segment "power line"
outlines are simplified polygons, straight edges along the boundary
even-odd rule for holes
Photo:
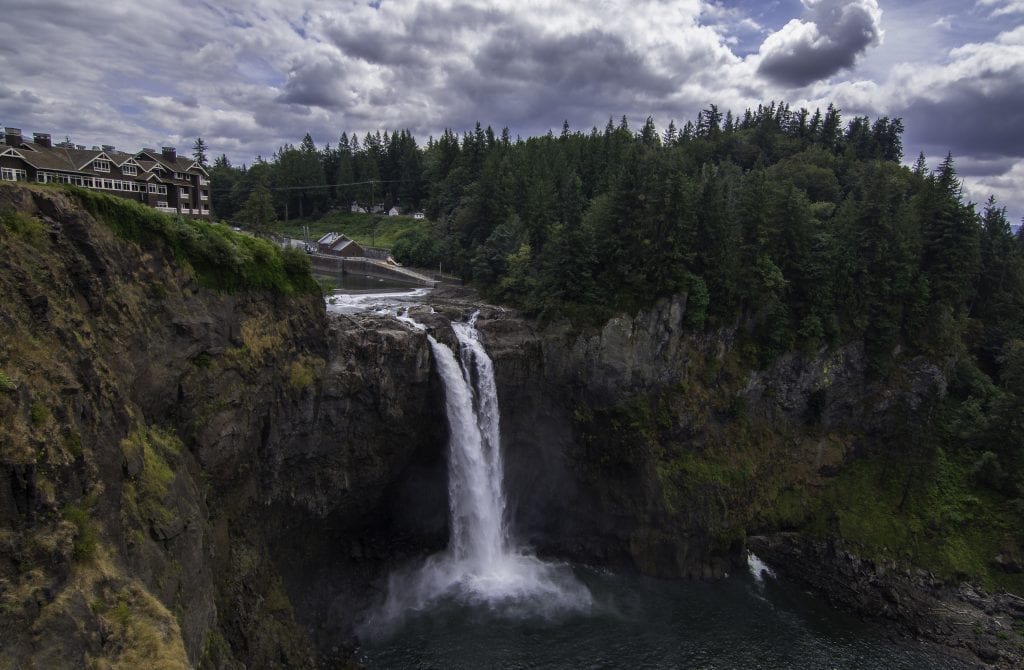
[[[346,183],[315,185],[287,186],[281,186],[265,187],[269,190],[274,191],[304,190],[321,189],[366,185],[400,183],[430,181],[425,178],[417,178],[413,179],[370,180],[364,181]],[[228,191],[233,190],[221,188],[215,191]]]

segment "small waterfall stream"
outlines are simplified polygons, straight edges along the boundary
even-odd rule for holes
[[[459,345],[459,357],[447,346],[428,335],[437,368],[445,389],[445,405],[449,429],[449,483],[450,539],[446,550],[429,558],[416,569],[397,572],[390,577],[386,602],[370,623],[385,623],[399,620],[406,611],[426,609],[439,600],[450,599],[469,604],[484,604],[491,610],[513,616],[552,616],[564,612],[590,609],[593,603],[589,590],[576,579],[568,565],[542,561],[516,545],[504,518],[506,503],[504,491],[498,400],[493,364],[480,339],[475,313],[469,322],[451,324]],[[405,315],[399,319],[421,330],[426,329]]]

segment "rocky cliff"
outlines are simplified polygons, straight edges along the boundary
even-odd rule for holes
[[[77,196],[56,190],[0,187],[2,266],[0,291],[0,667],[57,668],[112,664],[117,667],[304,667],[331,662],[329,653],[318,661],[310,637],[338,635],[315,626],[352,586],[346,572],[368,579],[364,559],[402,553],[404,537],[417,546],[444,543],[443,427],[425,339],[398,326],[345,320],[328,323],[319,293],[254,290],[221,291],[202,287],[190,266],[164,245],[127,242],[110,223],[90,214]]]

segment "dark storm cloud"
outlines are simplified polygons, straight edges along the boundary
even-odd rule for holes
[[[425,68],[437,57],[463,50],[458,36],[466,31],[479,31],[490,25],[510,18],[495,10],[488,10],[462,4],[445,7],[421,4],[416,7],[413,13],[399,22],[368,26],[345,17],[337,17],[329,21],[324,28],[324,34],[343,54],[360,59],[370,64],[396,67]]]
[[[706,75],[732,56],[725,50],[717,53],[707,39],[686,39],[696,33],[669,32],[669,44],[676,39],[688,48],[663,47],[655,54],[615,20],[606,29],[591,21],[574,21],[575,9],[563,10],[559,29],[511,6],[461,4],[448,7],[420,5],[392,16],[337,14],[325,18],[318,27],[333,50],[308,50],[293,62],[278,103],[316,107],[344,118],[346,124],[365,121],[374,127],[391,125],[435,132],[440,126],[465,127],[479,121],[506,124],[523,132],[542,132],[566,118],[583,127],[608,116],[665,109],[686,81],[693,87],[707,86]]]
[[[289,73],[283,91],[278,100],[283,103],[330,108],[342,106],[344,102],[341,91],[344,64],[330,55],[318,55],[299,62]]]
[[[584,119],[589,119],[595,109],[621,113],[630,110],[638,100],[658,99],[672,94],[679,85],[670,78],[656,74],[640,55],[631,50],[621,36],[597,30],[566,36],[541,36],[521,26],[499,29],[476,55],[474,71],[463,76],[449,77],[449,88],[479,115],[482,108],[491,116],[483,118],[500,118],[516,124],[539,118],[558,119],[580,117],[581,110],[586,110]]]
[[[945,146],[955,154],[972,154],[981,158],[1024,155],[1024,80],[1018,80],[989,91],[983,90],[973,81],[956,82],[941,91],[941,97],[917,97],[909,102],[902,114],[906,126],[911,129],[911,139],[932,146]]]
[[[950,51],[948,63],[941,67],[919,68],[906,66],[898,69],[886,92],[892,99],[891,106],[898,108],[908,130],[908,139],[929,146],[943,146],[957,154],[986,159],[1002,157],[1024,157],[1024,56],[1024,27],[1000,34],[994,41],[964,45]]]
[[[809,12],[807,20],[793,20],[765,40],[760,51],[762,57],[757,72],[774,83],[792,87],[801,87],[826,78],[854,65],[857,57],[869,47],[878,44],[881,36],[880,13],[875,0],[860,0],[856,2],[841,0],[804,0]]]

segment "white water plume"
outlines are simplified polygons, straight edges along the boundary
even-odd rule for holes
[[[421,610],[446,597],[466,603],[487,605],[494,612],[509,616],[553,616],[564,612],[588,609],[594,604],[589,591],[576,579],[567,565],[544,562],[515,546],[506,523],[498,403],[493,365],[480,340],[474,317],[467,323],[451,324],[459,345],[459,360],[449,348],[428,335],[439,374],[445,387],[445,404],[449,427],[449,486],[450,536],[447,550],[427,559],[420,568],[391,575],[386,602],[370,623],[385,624],[396,621],[408,610]],[[404,316],[403,321],[422,330],[423,326]]]

